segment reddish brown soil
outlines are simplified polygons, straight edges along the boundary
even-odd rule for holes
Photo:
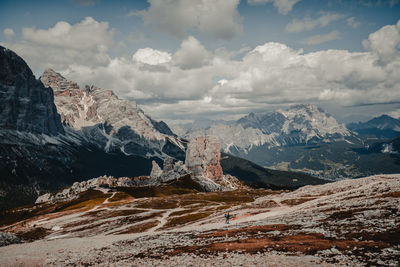
[[[296,226],[290,226],[283,224],[272,224],[270,225],[254,226],[228,230],[222,231],[213,232],[211,233],[198,235],[197,237],[207,238],[212,237],[213,237],[236,236],[242,234],[248,235],[252,235],[260,233],[264,233],[274,231],[285,231],[290,229],[299,228]]]
[[[269,249],[286,252],[310,254],[314,254],[318,251],[329,249],[335,247],[340,250],[345,251],[354,247],[361,247],[375,250],[390,246],[386,243],[382,242],[360,241],[349,240],[329,239],[320,234],[301,234],[279,237],[248,238],[227,242],[214,243],[201,246],[190,246],[177,248],[168,254],[171,255],[176,255],[189,252],[199,254],[213,254],[218,252],[233,251],[239,251],[249,253],[255,253],[265,251]]]

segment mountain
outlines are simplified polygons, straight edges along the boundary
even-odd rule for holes
[[[53,192],[77,182],[104,175],[119,177],[136,177],[149,175],[155,160],[159,165],[168,157],[176,161],[185,159],[187,141],[176,136],[165,123],[153,120],[131,101],[120,99],[111,91],[87,85],[82,91],[76,83],[67,80],[59,74],[50,69],[46,70],[39,80],[35,79],[28,65],[15,53],[5,48],[1,48],[0,59],[2,66],[0,73],[0,160],[0,208],[14,207],[34,202],[38,195],[49,192]],[[220,177],[221,166],[212,164],[205,171],[215,174],[218,179],[229,184],[235,180],[228,174]],[[238,173],[238,178],[248,181],[258,167]],[[279,187],[293,185],[276,181]],[[257,184],[269,185],[269,181],[262,183],[255,177]],[[193,168],[202,168],[206,165],[193,164]],[[232,171],[229,164],[227,170]]]
[[[366,122],[362,122],[354,123],[347,124],[347,128],[358,133],[361,135],[368,137],[383,138],[392,138],[400,135],[400,120],[391,117],[387,115],[381,115],[370,120]]]
[[[157,122],[153,120],[148,116],[132,101],[118,98],[113,91],[92,86],[87,86],[82,90],[75,82],[69,81],[62,76],[51,69],[47,69],[40,78],[45,86],[53,89],[55,97],[55,104],[64,124],[73,128],[79,131],[89,140],[107,152],[112,151],[119,151],[127,155],[137,155],[145,157],[153,157],[151,156],[163,157],[170,156],[184,159],[184,142],[174,134],[164,122]]]
[[[6,129],[17,130],[39,134],[55,135],[65,133],[61,124],[59,115],[54,104],[53,91],[44,87],[40,81],[36,80],[32,72],[26,63],[20,57],[10,50],[0,46],[0,99],[1,103],[0,108],[0,129]]]
[[[226,153],[246,159],[266,168],[292,172],[302,172],[321,178],[334,180],[343,178],[368,176],[380,173],[400,173],[400,155],[395,153],[382,153],[382,151],[391,151],[391,145],[384,140],[374,139],[367,139],[362,135],[347,129],[345,125],[337,123],[336,119],[317,106],[309,105],[296,105],[284,110],[266,113],[251,113],[234,122],[214,124],[209,127],[192,131],[188,130],[183,131],[183,137],[211,134],[217,136],[220,140],[222,149]]]
[[[134,177],[149,174],[152,166],[152,159],[162,163],[161,157],[170,156],[181,159],[184,154],[183,142],[173,135],[164,123],[154,121],[134,105],[124,100],[120,100],[109,91],[92,88],[90,94],[84,91],[70,90],[78,96],[63,98],[59,98],[57,89],[55,101],[52,89],[43,85],[41,81],[36,79],[26,62],[13,52],[0,46],[0,102],[0,208],[13,207],[34,202],[38,195],[60,189],[73,183],[102,175],[125,176]],[[61,112],[61,117],[54,102],[58,103],[65,101],[72,107],[77,106],[78,116],[69,116]],[[96,106],[88,106],[91,112],[86,112],[86,116],[79,116],[85,108],[85,100],[79,99],[79,94],[84,98],[92,97]],[[113,109],[124,109],[120,118]],[[107,119],[102,122],[99,116],[105,116],[108,111]],[[79,124],[71,124],[72,120]],[[90,116],[90,121],[84,121]],[[69,123],[77,128],[71,128]]]
[[[335,142],[341,140],[345,140],[356,139],[353,133],[348,130],[345,126],[338,123],[335,118],[318,107],[309,104],[307,105],[296,105],[284,110],[279,110],[274,112],[258,114],[252,113],[238,120],[234,123],[224,124],[215,124],[205,129],[187,130],[182,136],[186,138],[188,137],[211,134],[219,137],[223,150],[228,153],[239,154],[246,154],[254,148],[265,145],[271,147],[277,147],[303,144],[326,143]]]

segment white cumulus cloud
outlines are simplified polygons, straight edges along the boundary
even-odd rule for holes
[[[182,42],[180,49],[174,54],[173,59],[175,63],[183,69],[198,68],[208,63],[212,55],[202,46],[198,40],[191,36]]]
[[[242,18],[237,9],[240,0],[148,0],[150,6],[147,10],[139,11],[135,11],[131,15],[138,15],[142,17],[146,25],[153,25],[162,30],[164,30],[177,37],[182,38],[186,35],[189,30],[197,30],[218,39],[229,40],[231,39],[242,31]]]
[[[162,51],[157,50],[150,48],[144,48],[136,51],[132,58],[134,61],[147,64],[150,65],[157,65],[165,63],[171,61],[171,56],[169,53]]]
[[[33,27],[26,27],[22,28],[22,40],[5,43],[6,46],[16,52],[26,60],[35,72],[44,70],[46,68],[51,67],[55,69],[64,69],[73,64],[88,66],[107,65],[110,60],[108,50],[114,42],[113,38],[114,32],[109,26],[108,22],[98,22],[91,17],[87,17],[78,23],[73,25],[63,21],[57,22],[54,26],[47,29],[37,29]]]
[[[400,54],[394,32],[398,28],[397,24],[385,27],[370,35],[368,42],[369,51],[363,52],[350,52],[346,50],[325,50],[309,53],[293,49],[284,44],[271,42],[258,46],[247,52],[239,59],[234,59],[219,51],[207,51],[198,40],[192,37],[185,39],[169,61],[162,64],[164,68],[150,70],[141,67],[141,62],[122,58],[115,58],[107,65],[88,69],[86,72],[76,66],[70,66],[68,77],[85,83],[94,81],[97,85],[115,90],[119,96],[136,99],[143,109],[156,118],[170,118],[187,119],[199,116],[233,116],[269,106],[299,102],[324,103],[338,103],[349,106],[400,101],[400,60],[396,59]],[[384,65],[375,63],[381,57],[386,58],[390,53],[392,60]],[[160,51],[154,54],[164,53]]]
[[[364,48],[370,51],[375,54],[378,58],[378,62],[382,64],[386,64],[393,61],[398,62],[399,58],[400,40],[400,19],[396,25],[388,25],[383,27],[379,30],[369,35],[368,40],[364,40],[363,43]]]
[[[33,37],[7,43],[2,45],[17,51],[30,65],[43,66],[42,71],[46,68],[54,66],[55,70],[65,74],[68,79],[74,80],[81,84],[94,84],[100,87],[112,89],[119,97],[135,99],[143,109],[156,118],[168,118],[189,119],[195,116],[235,115],[276,105],[300,102],[323,103],[332,103],[344,105],[359,105],[379,103],[391,103],[400,101],[400,21],[395,25],[388,25],[371,34],[364,43],[366,51],[360,52],[352,52],[345,50],[324,50],[306,53],[301,49],[294,49],[282,43],[270,42],[238,52],[227,51],[222,48],[210,52],[198,40],[191,36],[184,39],[176,50],[170,53],[149,47],[139,49],[131,56],[110,57],[105,49],[100,49],[95,45],[87,45],[81,50],[74,45],[62,44],[55,41],[39,45]],[[51,37],[59,31],[70,32],[69,27],[62,28],[56,30],[52,28],[43,32]],[[101,33],[112,36],[112,31],[106,27]],[[102,64],[95,56],[108,58]],[[77,25],[70,25],[73,29]]]

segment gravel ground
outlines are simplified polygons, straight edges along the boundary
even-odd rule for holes
[[[237,217],[228,225],[223,224],[223,219],[214,215],[183,226],[179,225],[167,231],[156,227],[144,232],[133,234],[108,234],[110,229],[101,234],[95,229],[87,231],[88,235],[83,237],[74,237],[60,234],[65,230],[55,228],[65,219],[76,218],[71,215],[48,220],[40,220],[40,225],[56,231],[44,239],[29,243],[16,244],[0,247],[0,266],[233,266],[396,266],[400,266],[399,226],[400,222],[400,175],[394,175],[342,181],[328,185],[304,187],[296,191],[270,196],[261,197],[249,205],[233,207],[230,211]],[[162,225],[173,209],[165,209],[162,217],[157,217]],[[113,228],[121,225],[103,223]],[[278,227],[270,230],[264,230],[271,226]],[[230,246],[237,246],[230,251]],[[161,231],[150,231],[158,228]],[[317,247],[325,244],[325,248]]]

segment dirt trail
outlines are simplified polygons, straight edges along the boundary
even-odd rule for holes
[[[178,211],[185,210],[182,208],[174,208],[176,209],[169,210],[164,213],[160,219],[158,225],[154,227],[149,229],[147,232],[148,233],[153,233],[164,226],[167,222],[167,219],[171,213]],[[162,232],[161,230],[160,232]]]

